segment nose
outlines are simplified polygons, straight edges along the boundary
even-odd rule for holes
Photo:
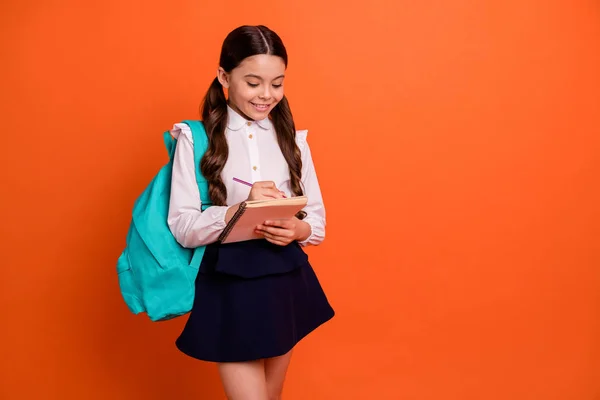
[[[259,97],[262,99],[269,99],[271,98],[270,89],[268,85],[264,85],[265,88],[263,92]]]

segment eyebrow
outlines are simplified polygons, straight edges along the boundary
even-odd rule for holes
[[[257,75],[253,74],[249,74],[245,75],[246,78],[250,77],[255,78],[261,80],[263,80],[263,78]],[[280,75],[273,79],[274,80],[281,78],[284,78],[284,75]]]

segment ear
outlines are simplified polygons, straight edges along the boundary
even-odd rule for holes
[[[227,89],[229,88],[229,80],[230,78],[228,73],[221,67],[219,67],[217,73],[217,77],[222,86]]]

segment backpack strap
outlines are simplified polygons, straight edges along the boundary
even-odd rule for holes
[[[171,134],[168,130],[163,133],[163,139],[169,158],[169,159],[172,163],[175,154],[176,144],[176,140]]]
[[[203,124],[201,121],[193,120],[184,120],[182,122],[188,125],[191,129],[194,146],[194,160],[197,184],[199,189],[202,211],[211,206],[212,202],[209,195],[209,190],[208,183],[202,174],[200,168],[200,162],[209,146],[208,138]],[[199,268],[205,250],[205,246],[195,248],[190,264],[193,268]]]

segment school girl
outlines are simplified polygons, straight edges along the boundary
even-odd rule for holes
[[[296,131],[289,105],[283,91],[288,58],[283,42],[275,32],[264,26],[242,26],[229,33],[223,42],[217,74],[204,98],[201,114],[210,144],[200,164],[202,173],[209,183],[209,194],[213,205],[202,211],[199,190],[196,184],[192,133],[186,124],[176,124],[170,133],[178,138],[173,167],[168,224],[177,241],[185,247],[207,246],[196,281],[194,305],[176,345],[183,353],[198,359],[218,363],[219,372],[227,397],[232,400],[279,400],[293,348],[299,341],[335,315],[303,249],[306,245],[320,245],[325,236],[325,209],[307,138],[307,131]],[[243,201],[307,195],[309,204],[293,219],[268,221],[256,227],[261,239],[229,244],[219,244],[218,237]],[[252,188],[237,182],[234,178],[253,183]]]

